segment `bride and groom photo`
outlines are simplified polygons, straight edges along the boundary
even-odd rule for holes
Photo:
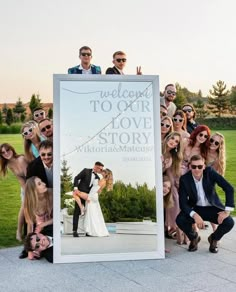
[[[99,200],[99,196],[102,190],[105,188],[109,191],[112,190],[113,180],[112,172],[108,169],[104,169],[104,165],[100,161],[94,163],[94,167],[92,169],[84,168],[79,174],[75,176],[74,181],[74,185],[73,196],[75,200],[75,207],[73,217],[73,237],[79,237],[78,228],[79,220],[81,220],[80,228],[83,230],[86,236],[93,236],[98,237],[109,236],[109,234],[105,223],[103,214],[100,205]]]

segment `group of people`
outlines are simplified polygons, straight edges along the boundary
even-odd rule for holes
[[[198,244],[200,240],[199,230],[206,227],[205,221],[210,221],[213,231],[208,238],[210,252],[214,253],[218,252],[218,241],[233,228],[234,222],[230,214],[234,207],[234,189],[225,179],[226,160],[225,139],[221,133],[212,133],[206,125],[199,125],[195,120],[196,113],[192,104],[184,104],[180,110],[175,106],[176,89],[173,84],[168,84],[165,88],[163,96],[160,100],[160,121],[162,148],[163,188],[165,223],[165,236],[169,238],[176,238],[179,245],[190,241],[188,251],[194,251],[198,249]],[[25,235],[25,247],[19,257],[23,258],[36,259],[45,256],[49,262],[53,262],[53,200],[52,196],[53,182],[53,121],[47,117],[44,108],[36,108],[33,113],[33,119],[23,124],[21,130],[24,146],[24,155],[18,155],[14,147],[8,143],[1,143],[0,148],[0,174],[6,176],[8,168],[15,175],[20,184],[22,204],[19,211],[16,238],[21,241]],[[99,202],[99,195],[106,186],[107,191],[112,190],[113,184],[113,175],[109,169],[104,169],[104,165],[97,161],[92,169],[83,169],[74,179],[74,189],[72,193],[75,200],[75,208],[73,216],[73,237],[79,237],[78,228],[79,220],[83,221],[84,233],[88,236],[109,236]],[[68,74],[101,74],[101,67],[91,64],[92,50],[87,46],[82,46],[79,51],[80,65],[68,69]],[[120,50],[113,54],[113,61],[114,66],[107,69],[105,74],[124,74],[123,70],[127,61],[126,54]],[[226,198],[224,206],[215,191],[216,183],[224,190]],[[137,74],[142,75],[141,67],[137,67]]]
[[[0,174],[6,176],[8,169],[13,173],[19,182],[21,187],[21,207],[19,211],[16,238],[20,241],[25,240],[25,246],[18,258],[24,258],[35,259],[45,256],[49,262],[53,262],[53,196],[52,192],[53,184],[53,121],[46,117],[46,111],[42,108],[36,108],[33,113],[33,119],[23,124],[21,131],[23,142],[24,154],[18,154],[13,146],[7,142],[0,145]]]
[[[165,215],[165,237],[176,239],[178,244],[186,244],[190,241],[188,251],[197,251],[200,239],[199,230],[207,226],[204,221],[210,221],[213,231],[208,238],[209,244],[209,251],[213,253],[218,253],[218,243],[223,236],[232,229],[234,222],[230,214],[234,207],[234,190],[230,183],[226,181],[224,177],[226,166],[226,158],[225,139],[223,135],[218,132],[212,133],[207,125],[199,125],[195,120],[196,112],[192,104],[184,104],[181,109],[177,109],[174,101],[176,97],[176,87],[172,84],[168,84],[165,88],[164,94],[161,99],[160,110],[160,115],[161,119],[160,124],[161,131],[162,149],[163,189]],[[220,186],[225,193],[225,207],[220,200],[215,189],[216,185]]]

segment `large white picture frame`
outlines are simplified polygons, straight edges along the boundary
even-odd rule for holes
[[[165,258],[164,245],[164,227],[161,154],[159,76],[107,75],[63,75],[55,74],[53,79],[54,89],[54,215],[54,263],[107,261],[122,260],[157,259]],[[135,222],[112,222],[115,232],[111,232],[109,237],[82,237],[74,238],[71,234],[65,235],[62,227],[61,202],[61,163],[63,159],[67,161],[70,172],[74,177],[84,168],[92,168],[95,161],[101,161],[105,166],[113,171],[114,183],[118,182],[135,187],[143,184],[154,191],[156,203],[156,222],[145,220],[139,223]],[[108,228],[110,223],[106,222]]]

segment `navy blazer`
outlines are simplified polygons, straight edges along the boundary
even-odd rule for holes
[[[27,179],[33,176],[37,176],[38,177],[45,183],[48,188],[49,186],[48,181],[45,169],[42,161],[40,155],[39,157],[35,159],[31,162],[29,164],[27,168],[27,173],[26,177]]]
[[[210,204],[220,209],[225,210],[225,207],[226,206],[234,208],[234,189],[231,184],[230,184],[219,174],[211,167],[206,167],[203,173],[203,187],[206,196]],[[191,171],[188,171],[187,173],[180,177],[179,188],[179,197],[180,209],[186,214],[190,215],[190,213],[196,205],[197,201],[197,192],[195,183]],[[226,201],[225,199],[225,206],[222,203],[219,198],[216,192],[215,187],[216,184],[222,188],[225,193]]]
[[[111,67],[107,68],[106,73],[107,75],[120,74],[121,74],[118,69],[114,66],[115,67]]]
[[[79,66],[81,65],[78,65],[74,67],[68,69],[68,74],[82,74],[82,69],[79,69]],[[102,67],[98,66],[91,64],[91,68],[92,74],[101,74],[101,68]]]

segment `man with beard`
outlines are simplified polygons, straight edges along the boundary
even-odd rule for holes
[[[165,88],[164,95],[160,100],[160,104],[166,106],[168,112],[168,116],[172,118],[176,110],[176,106],[173,101],[176,97],[176,90],[175,85],[171,84],[167,84]]]

